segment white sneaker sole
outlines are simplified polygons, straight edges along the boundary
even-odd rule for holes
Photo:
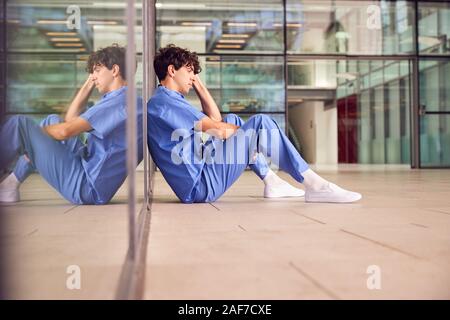
[[[278,192],[274,191],[266,192],[264,194],[264,198],[284,198],[299,197],[303,197],[305,194],[304,190],[298,189],[299,191],[286,194],[285,192]]]
[[[0,193],[0,203],[10,203],[19,202],[20,200],[20,194],[18,190],[1,190]]]
[[[347,196],[319,195],[308,195],[310,194],[305,195],[305,202],[322,203],[352,203],[358,201],[362,199],[362,195],[357,193],[353,193],[351,196]]]

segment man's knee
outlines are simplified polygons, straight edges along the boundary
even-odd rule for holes
[[[234,124],[239,126],[243,124],[244,122],[240,117],[235,114],[228,114],[223,118],[223,122]]]
[[[61,123],[61,118],[56,114],[50,114],[40,122],[40,126],[42,127],[51,125]]]
[[[8,118],[7,123],[11,123],[13,126],[17,127],[26,126],[28,122],[33,122],[33,120],[27,116],[23,115],[15,115]]]
[[[257,123],[261,123],[262,124],[271,126],[276,125],[275,121],[269,116],[265,114],[257,114],[251,117],[250,117],[249,121],[253,121]]]

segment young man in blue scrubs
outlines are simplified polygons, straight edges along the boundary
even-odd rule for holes
[[[50,115],[38,125],[30,118],[23,116],[12,116],[0,125],[0,169],[6,169],[16,162],[14,170],[0,185],[0,202],[16,202],[20,200],[19,185],[35,170],[68,201],[75,204],[105,204],[109,202],[126,178],[126,142],[125,138],[126,122],[126,99],[127,85],[125,77],[125,48],[114,45],[98,50],[90,55],[86,68],[90,75],[76,95],[65,115],[64,119],[60,119],[58,115]],[[103,96],[94,106],[85,110],[89,97],[95,87]],[[138,130],[139,149],[138,160],[142,160],[142,132]],[[142,110],[138,98],[138,123],[142,118]],[[87,132],[87,140],[84,144],[78,135]]]
[[[154,68],[160,84],[153,96],[148,103],[148,146],[153,159],[172,189],[183,203],[204,202],[212,202],[218,199],[239,177],[248,166],[261,178],[265,185],[264,197],[286,197],[303,195],[302,190],[293,187],[278,177],[267,165],[266,159],[270,158],[280,169],[288,173],[297,181],[305,186],[305,202],[316,202],[349,203],[361,199],[361,194],[343,189],[332,183],[327,181],[312,171],[273,119],[266,115],[260,114],[253,116],[245,122],[235,114],[229,114],[222,119],[220,111],[207,89],[198,76],[201,69],[196,54],[173,45],[160,49],[154,59]],[[194,107],[184,98],[193,87],[201,102],[202,112]],[[205,143],[202,139],[203,131],[211,136]]]

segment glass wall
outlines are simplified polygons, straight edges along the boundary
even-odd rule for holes
[[[245,118],[253,114],[262,112],[271,114],[281,127],[285,128],[285,72],[283,18],[283,1],[269,0],[247,3],[238,0],[226,1],[196,1],[180,3],[179,1],[163,0],[156,2],[157,14],[157,48],[172,43],[199,53],[203,71],[200,76],[210,90],[222,113],[236,113]],[[192,90],[188,97],[192,104],[200,108],[200,102]]]
[[[444,141],[449,108],[446,79],[450,52],[450,3],[443,1],[415,1],[285,0],[267,0],[254,2],[198,0],[189,1],[157,0],[156,5],[156,48],[172,43],[199,53],[204,72],[200,74],[224,114],[234,112],[246,117],[261,112],[273,115],[299,149],[306,150],[310,140],[300,141],[300,117],[312,117],[317,125],[314,161],[354,163],[410,163],[414,150],[409,146],[420,139],[422,163],[429,165],[447,165],[430,154],[446,147],[430,149],[435,143],[430,137],[432,131]],[[77,1],[81,17],[77,20],[77,9],[68,1],[49,1],[20,0],[7,2],[8,49],[7,98],[2,101],[8,113],[25,113],[39,118],[49,113],[62,112],[85,77],[84,64],[89,52],[113,42],[126,43],[126,35],[123,17],[125,3],[120,1]],[[418,103],[425,102],[427,115],[420,118],[420,128],[411,124],[417,115],[412,113],[415,94],[411,88],[420,75]],[[200,109],[200,102],[192,90],[187,98]],[[140,58],[142,46],[137,28],[137,49]],[[420,74],[413,75],[414,63],[418,58]],[[137,5],[138,26],[140,26],[140,5]],[[318,130],[320,123],[327,134]],[[137,75],[141,77],[140,62]],[[91,104],[99,97],[93,95]],[[318,137],[327,141],[324,145]],[[143,80],[138,78],[138,87]]]
[[[329,150],[336,149],[332,144],[337,144],[337,161],[341,163],[410,163],[410,130],[409,126],[410,94],[410,62],[406,60],[388,60],[384,61],[358,60],[304,60],[299,57],[289,57],[288,70],[290,125],[296,128],[293,132],[300,145],[300,151],[311,147],[305,145],[315,145],[315,150],[326,144]],[[315,140],[311,140],[311,134],[298,126],[308,127],[308,121],[314,121]],[[314,102],[314,112],[299,112],[296,108],[310,105]],[[315,162],[324,162],[331,157],[322,159],[315,157]],[[335,134],[320,135],[324,131],[331,131]],[[337,122],[330,123],[331,114]]]
[[[7,90],[6,113],[11,114],[19,113],[28,114],[39,119],[47,114],[63,112],[68,106],[77,90],[84,82],[88,75],[85,69],[88,55],[99,48],[108,46],[114,43],[121,45],[126,45],[126,26],[124,18],[126,3],[118,0],[110,1],[60,1],[48,1],[16,0],[7,2],[7,27],[8,31],[7,42],[8,53]],[[140,1],[136,1],[138,5],[137,11],[138,25],[136,26],[137,52],[142,54],[142,44]],[[142,87],[142,67],[139,61],[137,76],[137,86]],[[98,93],[94,92],[87,105],[91,105],[100,98]]]
[[[216,1],[209,0],[197,1],[158,0],[156,4],[157,12],[157,46],[164,46],[170,43],[174,43],[181,47],[187,48],[201,54],[208,53],[231,53],[238,54],[245,53],[256,54],[283,53],[284,48],[283,27],[283,0],[265,0],[246,3],[238,0]]]
[[[420,151],[421,167],[439,167],[450,166],[450,82],[448,78],[450,70],[450,3],[428,1],[418,3],[418,14],[419,18],[418,25],[418,46],[420,58],[419,65],[419,87],[420,117],[419,121]]]
[[[421,55],[433,54],[438,55],[450,55],[450,2],[442,2],[424,1],[419,3],[418,8],[419,21],[418,26],[419,35],[418,39],[419,51]]]
[[[403,54],[414,53],[413,32],[414,2],[410,1],[346,1],[324,0],[287,0],[287,39],[286,43],[288,53],[338,54],[343,53],[365,55],[370,54],[374,55]]]
[[[65,0],[18,0],[10,1],[2,0],[0,15],[6,14],[6,22],[0,33],[0,60],[6,59],[7,64],[1,64],[0,76],[2,80],[6,80],[6,91],[2,85],[1,104],[2,115],[23,114],[30,116],[38,121],[50,114],[64,115],[79,88],[85,83],[89,75],[86,69],[86,64],[89,54],[99,49],[116,44],[126,47],[130,42],[130,32],[135,34],[137,69],[135,76],[136,95],[141,96],[143,91],[142,44],[143,37],[141,17],[142,13],[142,1],[136,0],[133,12],[137,20],[134,26],[128,29],[126,14],[127,1],[111,0],[88,1],[84,0],[73,1]],[[75,263],[87,274],[96,272],[96,266],[86,262],[78,249],[69,247],[63,248],[57,243],[49,247],[45,243],[41,243],[34,249],[46,251],[46,259],[37,265],[22,260],[31,256],[36,257],[33,252],[22,252],[18,255],[7,247],[8,277],[11,282],[11,291],[32,296],[35,292],[44,291],[51,296],[54,286],[48,286],[44,283],[60,283],[61,273],[48,274],[48,270],[66,270],[66,267]],[[141,172],[135,180],[135,185],[130,184],[130,174],[111,202],[122,205],[123,212],[127,207],[136,210],[128,216],[124,214],[112,221],[126,227],[130,219],[148,208],[143,200],[145,175]],[[111,262],[119,266],[136,245],[135,241],[127,237],[139,228],[129,222],[129,233],[125,227],[122,234],[113,235],[120,240],[111,243],[104,239],[98,252],[98,259]],[[86,106],[88,108],[96,103],[102,96],[94,88]],[[86,281],[82,292],[94,292],[99,289],[92,286],[99,282]],[[116,279],[121,279],[121,269],[115,267],[109,276]],[[69,235],[79,233],[79,225],[75,224],[67,230]],[[107,290],[103,298],[114,299],[115,290]],[[34,182],[37,187],[35,192],[40,193],[41,182],[38,177]],[[138,121],[137,131],[143,136],[142,122]],[[39,195],[39,200],[52,201],[44,195]],[[108,229],[108,220],[105,220],[101,227]],[[66,253],[55,260],[53,257],[61,252]],[[68,292],[70,298],[77,298],[77,294]],[[128,191],[133,189],[137,191],[130,197]],[[127,85],[131,87],[131,78],[127,77]],[[26,272],[18,266],[27,266]],[[19,239],[15,246],[22,247]],[[62,292],[59,284],[57,291]],[[118,248],[116,244],[123,241]],[[91,243],[96,243],[98,237]]]
[[[419,65],[420,95],[421,114],[420,121],[420,132],[421,162],[423,166],[429,166],[433,167],[440,166],[450,166],[450,81],[449,77],[450,69],[450,61],[440,60],[422,60]]]

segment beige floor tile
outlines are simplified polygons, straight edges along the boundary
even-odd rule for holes
[[[364,198],[356,204],[310,204],[301,199],[262,199],[263,184],[250,172],[246,172],[226,194],[213,204],[181,205],[158,172],[155,180],[155,195],[147,260],[146,299],[238,299],[242,298],[271,299],[448,299],[450,295],[450,229],[450,171],[442,170],[401,170],[395,171],[383,169],[364,171],[352,170],[351,166],[339,171],[323,171],[324,177],[349,189],[361,192]],[[381,289],[368,289],[369,266],[379,266],[381,278]],[[282,177],[294,184],[293,180],[282,172]]]

